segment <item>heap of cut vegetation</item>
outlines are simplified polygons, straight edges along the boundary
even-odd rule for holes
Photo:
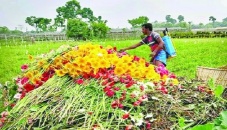
[[[197,81],[188,81],[182,78],[180,79],[170,72],[163,66],[154,66],[139,57],[117,52],[115,47],[105,47],[95,44],[83,44],[75,47],[67,46],[63,46],[56,50],[34,58],[31,56],[32,63],[22,65],[22,74],[15,79],[15,83],[10,83],[3,87],[5,100],[8,100],[8,106],[6,111],[2,112],[0,123],[2,129],[32,129],[36,128],[45,129],[124,129],[174,129],[187,128],[210,121],[218,116],[220,112],[227,108],[225,99],[221,98],[224,88],[221,86],[207,85]],[[17,93],[13,94],[9,92],[14,88],[16,87]]]

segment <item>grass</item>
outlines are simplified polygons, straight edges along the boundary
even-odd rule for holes
[[[167,69],[174,73],[178,76],[182,76],[188,78],[195,78],[196,70],[198,66],[214,67],[218,67],[222,66],[227,65],[227,38],[205,38],[203,39],[173,39],[174,44],[177,52],[177,57],[167,60]],[[13,44],[9,46],[0,46],[0,53],[1,51],[0,60],[0,83],[2,84],[6,81],[11,81],[13,77],[15,77],[21,72],[20,67],[21,65],[29,62],[28,55],[34,56],[49,52],[50,50],[55,49],[64,44],[68,44],[73,45],[82,44],[85,42],[72,42],[66,41],[62,42],[50,42],[37,42],[34,44]],[[130,45],[139,42],[139,40],[128,40],[124,41],[100,41],[92,42],[105,46],[110,45],[115,46],[119,49]],[[149,60],[149,56],[150,52],[149,47],[144,45],[136,49],[127,51],[129,54],[138,56],[143,57],[147,60]]]

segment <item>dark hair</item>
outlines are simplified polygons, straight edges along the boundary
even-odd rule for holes
[[[147,29],[149,29],[150,32],[151,30],[152,32],[153,28],[151,23],[146,23],[141,26]]]

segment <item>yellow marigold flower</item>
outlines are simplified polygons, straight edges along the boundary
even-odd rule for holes
[[[97,61],[93,60],[92,61],[91,67],[94,69],[99,69],[100,67],[100,63],[96,60]]]
[[[37,77],[32,78],[31,82],[34,84],[36,84],[39,80],[40,82],[40,77],[35,76]]]
[[[141,78],[141,72],[137,70],[136,72],[135,70],[133,74],[132,72],[132,77],[137,78]]]
[[[125,71],[120,67],[116,67],[114,70],[114,74],[119,75],[119,76],[124,74]]]
[[[162,80],[165,81],[167,80],[168,76],[167,75],[163,75]]]
[[[34,75],[33,72],[27,72],[25,75],[25,77],[29,77],[27,78],[32,79]]]
[[[40,67],[42,67],[45,63],[46,65],[47,61],[43,59],[43,60],[38,61],[37,65]]]
[[[74,67],[72,63],[69,62],[65,64],[64,67],[65,68],[69,70],[73,68]]]
[[[66,73],[62,70],[55,70],[57,76],[61,77],[65,75]]]
[[[180,82],[176,79],[172,79],[174,80],[172,81],[173,85],[178,85],[179,83]]]
[[[114,59],[110,60],[111,64],[116,66],[119,62],[120,62],[118,58],[112,58]]]
[[[131,57],[127,55],[126,55],[121,58],[121,59],[123,63],[130,63],[132,61],[132,57]]]
[[[102,59],[98,62],[100,62],[100,67],[103,68],[109,68],[110,67],[110,63],[107,61],[103,59]]]

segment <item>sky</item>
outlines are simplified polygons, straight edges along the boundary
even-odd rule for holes
[[[215,20],[220,22],[227,17],[227,0],[77,0],[80,4],[82,8],[86,7],[91,9],[96,17],[101,15],[103,20],[108,20],[107,25],[112,28],[129,28],[131,27],[127,20],[137,18],[140,16],[146,16],[149,18],[149,22],[157,21],[162,22],[166,21],[165,19],[166,15],[171,15],[171,17],[177,20],[178,15],[184,15],[184,21],[189,22],[190,20],[194,24],[204,23],[205,24],[210,22],[209,19],[210,16],[213,16],[217,19]],[[66,5],[64,4],[69,0],[0,0],[0,26],[5,26],[12,30],[16,28],[21,28],[23,31],[35,29],[29,25],[25,21],[26,17],[32,16],[49,18],[53,19],[57,16],[56,8]]]

